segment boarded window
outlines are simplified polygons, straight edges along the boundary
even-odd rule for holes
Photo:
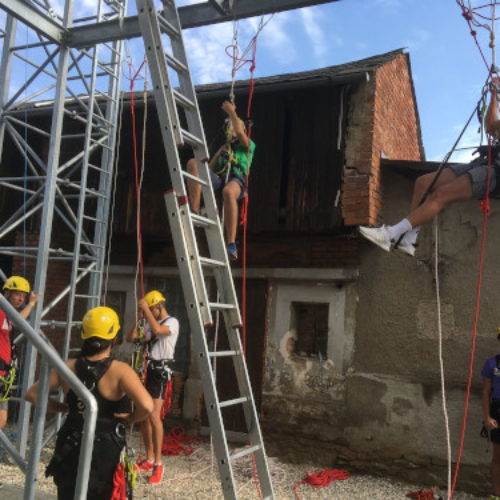
[[[293,302],[292,305],[295,321],[297,336],[295,347],[295,355],[302,356],[326,359],[327,355],[328,324],[329,304],[325,303],[315,303]]]

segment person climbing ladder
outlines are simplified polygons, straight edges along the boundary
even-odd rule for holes
[[[224,223],[226,235],[227,250],[230,260],[237,260],[238,256],[236,237],[238,221],[238,202],[247,195],[247,177],[252,161],[255,148],[255,143],[248,137],[245,125],[236,112],[236,108],[234,104],[227,100],[222,103],[222,108],[227,115],[228,142],[220,147],[209,163],[209,170],[213,187],[215,191],[222,189],[224,216]],[[188,180],[187,183],[192,212],[199,213],[200,209],[201,186],[193,181]],[[200,177],[196,159],[192,158],[187,164],[186,169],[190,174]]]
[[[393,226],[383,226],[376,228],[359,226],[360,234],[389,253],[393,247],[414,257],[420,227],[431,220],[444,208],[454,202],[485,198],[488,179],[488,147],[479,148],[480,153],[478,157],[466,164],[451,164],[441,172],[426,174],[419,177],[415,182],[409,214]],[[485,120],[485,129],[492,139],[491,158],[491,166],[489,182],[489,194],[497,188],[497,173],[496,168],[500,168],[500,121],[498,117],[498,108],[497,93],[499,89],[500,78],[495,76],[490,87],[491,96]]]

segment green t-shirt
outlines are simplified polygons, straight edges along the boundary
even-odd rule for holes
[[[255,148],[255,144],[250,138],[249,143],[249,153],[246,148],[238,142],[232,149],[235,160],[232,165],[232,174],[237,176],[244,175],[246,176],[252,163]],[[221,154],[218,159],[217,164],[217,172],[224,172],[226,168],[225,163],[226,161]],[[249,165],[247,170],[247,156],[248,158],[248,163]]]

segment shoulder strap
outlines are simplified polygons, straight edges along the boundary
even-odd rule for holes
[[[82,356],[76,359],[75,371],[79,379],[89,388],[93,389],[109,368],[112,360],[110,357],[104,359],[94,364],[88,361],[85,357]],[[90,385],[86,385],[88,381]]]

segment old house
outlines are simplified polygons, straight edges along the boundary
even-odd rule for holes
[[[247,362],[269,452],[297,461],[314,450],[314,456],[323,462],[373,472],[383,472],[432,484],[446,481],[446,440],[441,406],[432,228],[422,230],[422,244],[414,260],[405,255],[384,253],[358,237],[357,225],[396,221],[406,210],[415,176],[436,166],[425,161],[409,55],[400,49],[386,54],[324,69],[257,79],[252,109],[253,138],[257,146],[250,178],[246,262],[246,338]],[[479,242],[481,215],[472,202],[448,209],[440,219],[440,273],[447,397],[454,454],[459,441],[474,297],[475,263]],[[145,286],[166,292],[170,312],[181,319],[183,334],[176,356],[179,371],[187,374],[182,405],[186,421],[199,421],[200,379],[190,355],[188,328],[163,197],[169,181],[152,99],[147,101],[148,114],[141,210]],[[119,310],[124,325],[132,323],[134,315],[134,283],[137,265],[135,179],[132,158],[132,133],[128,116],[130,104],[124,103],[109,275],[106,287],[109,302]],[[477,373],[473,385],[470,424],[465,447],[463,485],[480,490],[488,459],[476,437],[480,425],[479,382]],[[223,141],[221,101],[227,97],[230,85],[216,84],[197,88],[209,149],[214,152]],[[492,352],[491,333],[496,326],[494,293],[498,269],[493,260],[484,285],[486,299],[480,326],[479,361]],[[235,83],[237,109],[246,109],[248,82]],[[243,272],[240,262],[233,267],[238,289]],[[138,124],[142,119],[145,106],[136,98]],[[231,390],[222,364],[218,380]],[[494,255],[498,235],[491,234],[489,252]],[[240,415],[231,415],[237,432]],[[493,204],[493,218],[500,216]],[[190,151],[182,151],[186,162]]]

